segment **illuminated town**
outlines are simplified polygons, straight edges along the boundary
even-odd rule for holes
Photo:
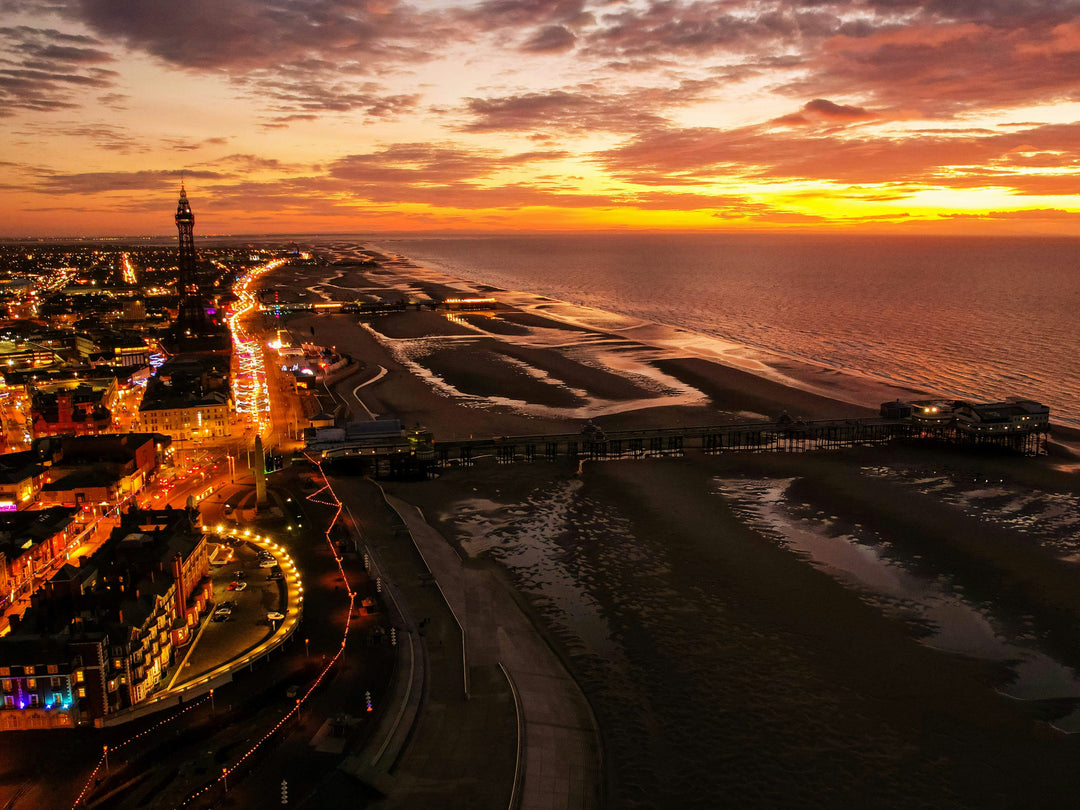
[[[289,263],[310,264],[311,256],[294,248],[194,247],[194,214],[182,187],[176,213],[180,251],[173,246],[0,246],[0,420],[0,735],[20,735],[42,729],[57,735],[116,728],[67,789],[75,806],[96,806],[115,789],[118,765],[130,770],[151,730],[172,723],[202,723],[196,708],[215,723],[208,739],[232,722],[214,695],[244,672],[271,673],[287,703],[283,714],[256,724],[261,734],[208,779],[196,779],[164,803],[215,802],[261,747],[291,731],[307,699],[339,663],[355,625],[373,631],[377,585],[352,554],[352,569],[342,555],[350,541],[340,522],[341,506],[316,463],[307,465],[303,486],[267,483],[288,457],[303,458],[302,434],[324,406],[309,383],[348,363],[321,346],[294,343],[258,294],[259,277]],[[323,579],[320,626],[297,638],[304,617],[305,583],[291,545],[305,538],[308,571]],[[372,712],[371,690],[383,690],[379,666],[354,685],[367,687],[359,711]],[[277,668],[266,664],[284,648]],[[313,524],[305,509],[321,511]],[[223,699],[238,701],[236,688]]]
[[[718,785],[746,790],[736,806],[801,806],[802,793],[759,786],[739,765],[715,778],[694,756],[741,754],[717,729],[744,735],[760,766],[780,751],[802,781],[827,780],[808,804],[872,806],[846,791],[848,771],[822,775],[807,750],[861,751],[870,730],[892,729],[869,753],[871,773],[897,742],[951,772],[951,757],[981,768],[984,737],[1019,761],[1037,740],[1051,771],[1069,780],[1080,716],[1080,681],[1050,653],[1006,676],[1007,662],[1033,655],[1032,638],[995,638],[994,682],[976,683],[970,645],[937,651],[915,636],[932,625],[978,635],[984,608],[961,601],[965,584],[898,568],[884,550],[908,542],[915,562],[933,554],[985,557],[1033,626],[1043,591],[1080,616],[1074,585],[1075,541],[1074,457],[1051,439],[1051,406],[1028,398],[973,400],[894,386],[868,388],[860,407],[683,352],[715,350],[707,337],[450,275],[348,235],[312,237],[303,248],[284,237],[195,239],[197,208],[179,186],[173,239],[0,245],[0,808],[164,810],[278,806],[473,809],[728,806]],[[948,477],[1018,525],[993,524],[920,488]],[[863,584],[887,585],[882,602],[923,600],[910,628],[870,603]],[[1043,526],[1030,536],[1030,481],[1046,487]],[[861,585],[830,573],[818,561],[870,577]],[[1046,537],[1068,556],[1051,560],[1030,538]],[[1071,639],[1075,622],[1040,620]],[[854,724],[829,743],[838,714]],[[883,806],[943,806],[916,797]],[[695,777],[667,784],[690,761]],[[940,735],[923,717],[944,717]],[[790,489],[795,505],[775,510]],[[636,794],[639,772],[653,781]]]

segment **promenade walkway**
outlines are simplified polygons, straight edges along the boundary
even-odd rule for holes
[[[424,520],[419,510],[394,497],[387,499],[404,520],[418,548],[466,633],[466,651],[469,669],[503,665],[517,693],[523,723],[523,766],[519,806],[525,810],[592,808],[598,807],[601,767],[598,734],[589,705],[576,682],[509,593],[489,570],[465,567],[451,545]]]
[[[416,585],[402,581],[400,567],[386,557],[390,549],[380,549],[377,555],[402,588],[406,608],[415,623],[422,616],[431,620],[427,637],[414,639],[422,643],[431,682],[424,684],[425,696],[410,735],[391,768],[370,766],[374,748],[353,759],[346,769],[388,795],[385,808],[452,807],[462,802],[461,790],[476,790],[462,807],[535,810],[594,810],[601,805],[601,754],[598,731],[590,708],[580,688],[506,588],[491,571],[463,563],[449,543],[427,523],[416,508],[396,498],[386,498],[407,529],[396,540],[415,543]],[[409,590],[424,589],[416,598],[429,603],[422,610],[435,611],[431,598],[449,606],[449,612],[464,634],[439,633],[437,617],[419,613]],[[457,663],[457,673],[443,666],[437,676],[435,658]],[[498,765],[510,756],[510,768]],[[452,699],[445,692],[450,686],[456,694]],[[435,683],[436,676],[453,683]],[[400,560],[401,547],[393,553]]]

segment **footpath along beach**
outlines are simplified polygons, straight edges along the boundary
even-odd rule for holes
[[[1067,733],[1080,693],[1071,669],[1080,665],[1080,597],[1075,559],[1080,559],[1080,517],[1075,462],[1064,450],[1039,458],[973,454],[942,448],[901,446],[794,454],[741,454],[595,463],[498,466],[489,459],[430,481],[386,483],[387,492],[414,506],[472,567],[501,579],[581,684],[600,725],[606,807],[1058,807],[1080,789],[1077,736]],[[291,315],[284,325],[298,337],[337,347],[360,361],[359,370],[334,388],[357,420],[373,413],[425,425],[440,438],[579,430],[588,418],[602,428],[711,424],[788,414],[810,418],[865,415],[874,402],[905,395],[776,362],[766,368],[739,348],[677,342],[663,329],[598,329],[568,317],[560,304],[488,289],[501,304],[490,314],[401,311],[360,324],[347,315]],[[469,289],[389,256],[377,262],[283,269],[265,285],[318,300],[446,294]],[[331,259],[362,255],[343,245]]]

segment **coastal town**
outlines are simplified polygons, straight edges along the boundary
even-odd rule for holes
[[[742,504],[750,480],[816,481],[808,497],[854,522],[883,459],[999,470],[1035,479],[1061,450],[1050,443],[1050,408],[1029,399],[974,401],[891,387],[872,387],[861,405],[834,399],[810,372],[797,387],[670,349],[671,341],[638,342],[554,316],[552,303],[427,272],[394,253],[330,244],[317,251],[286,240],[195,242],[193,208],[182,186],[176,209],[177,243],[1,245],[0,324],[0,735],[21,745],[6,749],[0,797],[8,807],[241,807],[306,802],[396,807],[600,807],[620,764],[604,741],[619,733],[603,669],[567,650],[565,615],[593,610],[591,596],[550,612],[566,596],[538,594],[529,572],[510,587],[485,554],[592,553],[619,538],[624,514],[675,545],[690,537],[710,556],[714,522],[742,537],[737,510],[718,516],[704,499],[674,515],[670,506],[701,490]],[[851,620],[824,631],[829,646],[848,633],[866,640],[897,631],[892,618],[872,618],[780,545],[767,551],[754,540],[742,574],[754,589],[774,577]],[[977,693],[956,711],[1025,724],[963,667],[942,664],[939,677]],[[897,633],[884,657],[915,678],[933,667],[928,649]],[[951,531],[940,546],[998,566],[1006,578],[1035,564],[1022,553],[1008,562]],[[913,494],[897,491],[873,509],[885,527],[899,524]],[[71,763],[41,780],[35,763],[55,748]],[[518,516],[544,513],[551,506],[561,528],[539,532]],[[595,514],[574,492],[604,482],[590,497],[619,509]],[[1058,568],[1043,559],[1036,580],[1057,584]],[[854,667],[846,676],[862,695],[871,676]],[[1075,719],[1063,703],[1051,720],[1070,731]]]

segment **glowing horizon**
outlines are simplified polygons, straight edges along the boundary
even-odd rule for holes
[[[0,90],[8,130],[0,177],[5,189],[0,237],[167,235],[182,176],[198,216],[198,234],[379,232],[390,231],[826,229],[910,233],[1069,234],[1080,216],[1080,102],[1075,101],[1075,57],[1080,54],[1080,6],[1046,1],[997,6],[868,0],[772,1],[414,0],[221,0],[169,5],[90,0],[44,3],[1,0],[7,23],[0,31]]]

